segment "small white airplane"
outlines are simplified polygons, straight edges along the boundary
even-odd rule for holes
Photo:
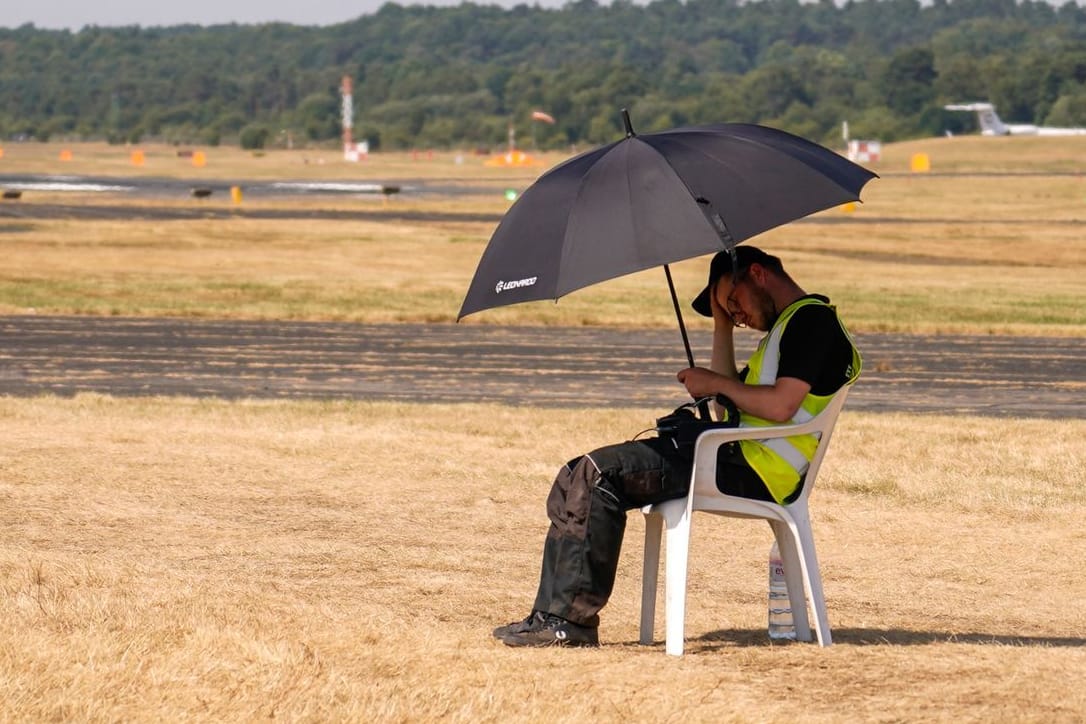
[[[945,110],[956,111],[976,112],[982,135],[989,136],[1024,135],[1047,136],[1061,136],[1086,135],[1086,128],[1066,128],[1039,126],[1027,124],[1004,124],[996,113],[994,105],[990,103],[975,102],[964,104],[952,104],[944,106]]]

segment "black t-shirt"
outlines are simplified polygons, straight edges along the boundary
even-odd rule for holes
[[[780,357],[777,376],[801,379],[811,385],[811,394],[822,396],[833,394],[846,383],[851,375],[852,345],[841,326],[833,309],[823,304],[808,304],[797,310],[788,322],[780,341]],[[817,295],[807,295],[828,303],[828,298]]]

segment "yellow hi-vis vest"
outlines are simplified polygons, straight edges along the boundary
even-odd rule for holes
[[[742,452],[747,462],[761,478],[776,501],[782,505],[794,494],[817,448],[818,438],[814,433],[762,441],[752,440],[740,441]],[[774,385],[777,378],[780,354],[780,340],[789,321],[798,309],[811,304],[821,304],[837,310],[819,298],[804,297],[784,309],[767,335],[761,340],[757,349],[750,359],[745,383],[751,385]],[[796,424],[809,421],[826,407],[833,395],[823,396],[808,393],[790,422]],[[838,316],[838,322],[852,346],[852,362],[847,371],[847,384],[854,382],[861,370],[862,360],[851,335]],[[781,424],[741,411],[740,426],[768,426]]]

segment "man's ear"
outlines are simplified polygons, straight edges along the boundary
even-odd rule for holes
[[[756,262],[750,265],[747,272],[757,283],[759,287],[764,287],[767,280],[768,273],[766,267]]]

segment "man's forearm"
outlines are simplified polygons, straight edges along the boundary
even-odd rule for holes
[[[734,342],[734,327],[729,323],[717,321],[714,326],[712,354],[710,369],[723,376],[732,379],[738,379],[738,373],[735,359]]]
[[[765,419],[777,422],[786,422],[793,417],[810,388],[809,384],[794,378],[778,378],[774,385],[751,385],[735,380],[718,378],[717,391],[729,397],[740,409]]]
[[[730,398],[741,410],[768,420],[783,422],[792,418],[810,389],[810,385],[800,379],[784,377],[778,378],[773,385],[748,385],[741,381],[705,368],[689,368],[679,372],[678,379],[695,398],[722,394]]]
[[[732,380],[738,380],[738,372],[736,368],[734,345],[734,326],[728,322],[721,320],[716,320],[714,327],[712,354],[710,369],[720,375]],[[715,419],[722,419],[724,413],[722,408],[714,402],[712,406]]]

